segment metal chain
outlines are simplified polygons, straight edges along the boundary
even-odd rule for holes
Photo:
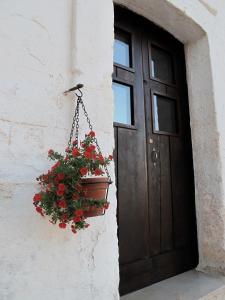
[[[82,99],[82,95],[83,95],[81,91],[79,90],[81,94],[81,95],[77,95],[76,93],[77,99],[77,103],[75,109],[75,113],[73,119],[72,126],[69,139],[68,146],[71,147],[71,144],[74,131],[74,127],[76,129],[75,132],[75,140],[78,146],[79,128],[79,106],[81,103],[82,108],[88,124],[90,130],[93,131],[93,126],[92,128],[91,122],[85,107],[84,103]],[[102,153],[96,137],[94,137],[94,141],[100,156]],[[104,168],[107,176],[109,180],[109,182],[112,182],[111,177],[109,173],[108,169],[106,165],[104,165]]]
[[[79,135],[79,106],[81,101],[81,97],[78,97],[77,102],[77,109],[76,120],[76,124],[75,139],[76,144],[78,147],[78,141],[79,143],[78,139]]]
[[[71,144],[73,136],[75,125],[76,127],[75,139],[78,143],[79,126],[79,110],[80,100],[78,96],[76,107],[75,105],[75,112],[73,118],[71,130],[69,139],[68,143],[68,147],[71,147]]]
[[[87,112],[84,104],[82,99],[81,98],[80,102],[85,116],[90,130],[91,130],[92,132],[93,128],[91,124],[90,119]],[[99,145],[97,140],[95,136],[94,138],[94,141],[96,145],[98,151],[101,156],[102,154],[102,152]],[[111,177],[109,173],[108,169],[106,165],[104,165],[104,168],[107,176],[109,180],[109,182],[112,182]]]

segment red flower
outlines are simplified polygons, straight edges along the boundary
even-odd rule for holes
[[[71,143],[74,145],[78,144],[77,143],[77,141],[75,140]]]
[[[58,196],[63,196],[64,192],[64,191],[57,190],[57,192],[56,192]]]
[[[62,208],[66,208],[67,206],[67,204],[65,200],[59,200],[61,201],[57,201],[57,203],[58,207]]]
[[[64,175],[63,173],[59,173],[58,175],[58,179],[61,180],[63,180],[65,176]]]
[[[71,225],[71,229],[74,234],[78,233],[77,232],[76,229],[74,225]]]
[[[111,155],[109,155],[109,160],[113,160],[113,156]]]
[[[57,162],[52,166],[51,171],[53,171],[60,166],[60,161]]]
[[[86,146],[87,145],[83,142],[80,143],[82,148],[85,148]]]
[[[96,147],[94,146],[96,145],[89,145],[91,146],[87,147],[86,151],[90,151],[88,152],[94,151]]]
[[[91,151],[90,153],[87,149],[84,154],[84,157],[90,159],[91,157]]]
[[[49,179],[48,175],[43,175],[43,181],[46,183]]]
[[[70,148],[68,147],[66,147],[65,152],[69,152]]]
[[[59,223],[59,227],[63,229],[65,229],[67,225],[65,224],[67,223],[61,222],[63,223]]]
[[[74,222],[76,223],[81,221],[81,217],[79,216],[75,216],[73,219]]]
[[[67,221],[68,217],[68,215],[67,214],[63,214],[61,218],[62,223],[63,222]]]
[[[43,216],[44,216],[44,214],[42,208],[37,206],[36,209],[37,212]]]
[[[35,194],[33,198],[33,202],[37,202],[41,201],[42,197],[42,195],[40,194]]]
[[[82,217],[84,213],[83,210],[84,209],[79,209],[75,211],[75,216],[80,217]]]
[[[92,154],[92,159],[95,160],[97,156],[95,152]]]
[[[55,152],[51,149],[48,150],[48,155],[49,157],[53,155],[54,153]]]
[[[106,203],[102,206],[106,209],[110,208],[109,207],[109,202]]]
[[[94,131],[90,131],[88,135],[89,136],[93,138],[94,136],[95,138],[95,132]]]
[[[64,193],[65,189],[65,185],[61,183],[58,185],[58,190],[61,191],[63,191]]]
[[[69,159],[69,157],[67,155],[65,158],[65,161],[68,161]]]
[[[101,164],[104,164],[104,157],[100,154],[98,157],[99,160]]]
[[[80,154],[79,150],[77,149],[79,148],[73,148],[72,152],[72,156],[75,157],[79,156]]]
[[[80,170],[81,175],[84,176],[88,173],[88,168],[86,167],[82,167]]]
[[[97,169],[94,171],[94,175],[97,176],[101,175],[103,172],[101,169]]]

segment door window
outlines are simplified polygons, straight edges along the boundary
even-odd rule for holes
[[[113,87],[114,97],[114,122],[128,125],[132,125],[132,108],[131,110],[132,104],[132,95],[131,88],[130,86],[115,82],[113,82],[112,87]]]
[[[176,100],[170,98],[155,94],[153,94],[153,118],[154,132],[172,134],[177,134],[178,130],[177,121],[177,117]]]
[[[122,65],[126,67],[132,67],[131,50],[131,38],[129,34],[125,32],[118,31],[115,33],[114,48],[114,59],[113,57],[114,63]]]
[[[167,52],[157,47],[153,46],[151,48],[151,75],[152,77],[163,81],[169,83],[174,83],[173,67],[173,63],[171,55]]]

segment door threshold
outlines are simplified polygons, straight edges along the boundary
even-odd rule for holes
[[[195,270],[189,271],[168,279],[162,281],[145,288],[121,297],[120,300],[212,300],[225,300],[225,277],[220,276],[215,277]]]

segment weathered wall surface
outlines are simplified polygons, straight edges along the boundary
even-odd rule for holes
[[[104,300],[118,299],[118,258],[115,187],[111,187],[109,199],[111,206],[106,216],[90,220],[91,227],[75,236],[69,231],[55,227],[35,213],[32,203],[32,197],[37,188],[35,177],[48,168],[47,152],[50,147],[60,151],[64,150],[69,134],[74,105],[71,96],[63,97],[62,92],[81,80],[85,85],[85,100],[96,130],[99,134],[99,141],[106,153],[112,153],[113,145],[111,76],[112,70],[113,8],[111,1],[100,0],[94,1],[49,0],[33,1],[28,0],[16,1],[11,0],[0,2],[0,155],[1,166],[0,173],[0,300],[34,300],[38,299],[51,300],[63,299]],[[98,21],[100,14],[102,24]],[[103,17],[101,9],[105,10]]]
[[[112,124],[113,104],[111,88],[113,31],[113,0],[45,0],[35,1],[25,0],[17,1],[9,0],[0,2],[0,149],[1,168],[0,173],[0,300],[35,300],[41,298],[45,300],[59,299],[110,300],[118,299],[118,256],[115,187],[111,188],[110,195],[111,208],[106,216],[90,220],[91,228],[74,237],[71,233],[52,226],[35,214],[32,204],[32,198],[37,186],[34,180],[37,175],[47,169],[49,165],[46,159],[47,151],[50,147],[60,151],[64,149],[67,141],[73,110],[73,101],[71,96],[64,97],[61,93],[75,83],[81,82],[85,84],[85,100],[104,152],[111,153],[114,145]],[[221,0],[115,0],[165,28],[185,44],[191,119],[196,190],[196,198],[200,260],[199,269],[225,272],[225,200],[224,196],[225,172],[225,138],[224,123],[225,65],[223,61],[225,49],[225,2]],[[82,130],[86,130],[83,121]]]

